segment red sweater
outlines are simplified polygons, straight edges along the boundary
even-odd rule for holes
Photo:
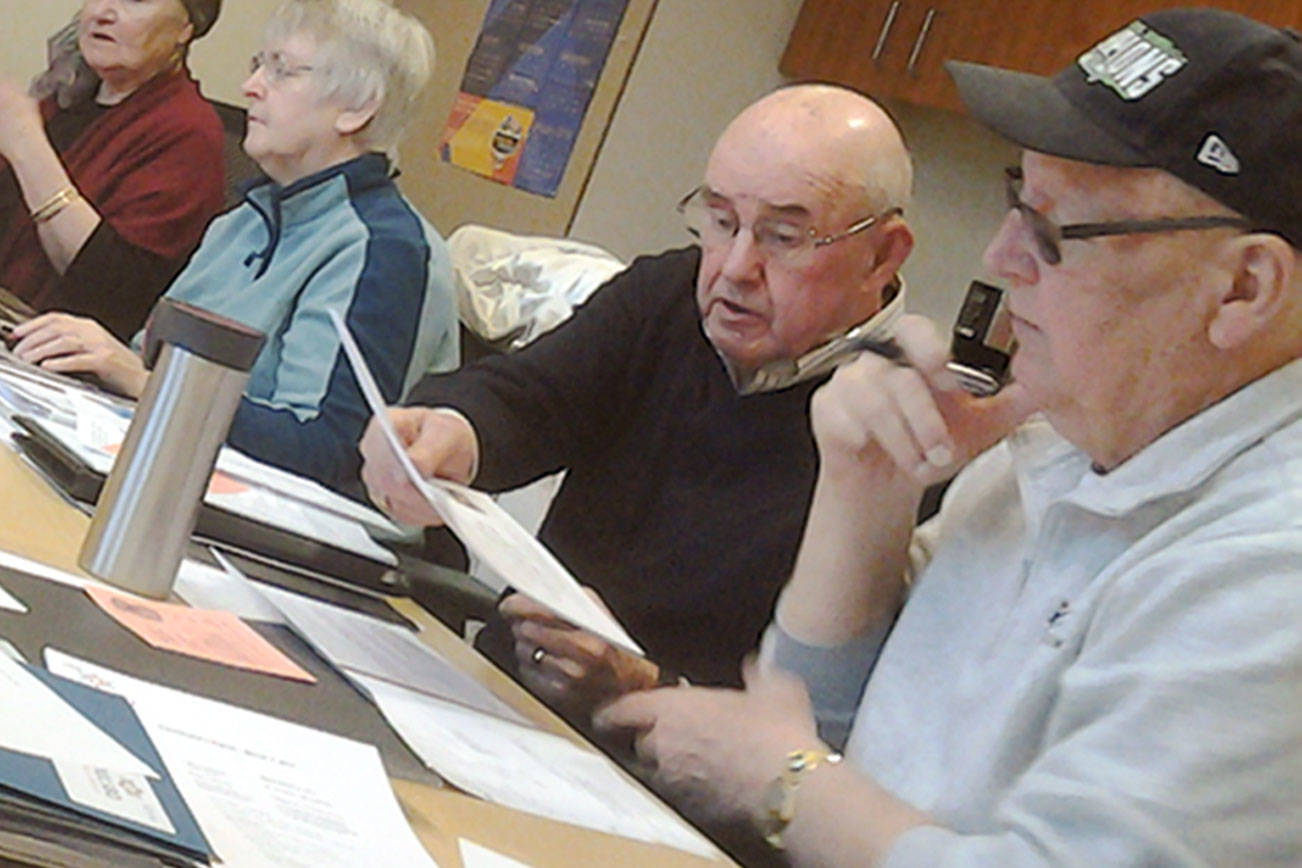
[[[99,213],[107,225],[123,242],[173,262],[178,269],[197,245],[208,222],[222,207],[224,180],[221,124],[211,105],[200,95],[197,84],[182,72],[156,77],[97,119],[60,156],[74,185]],[[141,323],[164,286],[155,281],[131,281],[129,286],[103,279],[112,269],[80,267],[76,259],[62,278],[53,268],[39,242],[34,225],[26,213],[10,213],[0,242],[0,283],[40,310],[61,309],[98,315],[101,308],[125,329]],[[58,110],[50,99],[41,104],[46,121]],[[88,243],[78,255],[78,260],[98,247]],[[20,196],[15,209],[25,208]]]

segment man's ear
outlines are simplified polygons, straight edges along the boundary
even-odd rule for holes
[[[334,124],[336,131],[343,136],[354,135],[369,124],[378,110],[380,103],[380,98],[374,98],[367,101],[358,108],[344,110],[339,113]]]
[[[1295,292],[1294,281],[1296,258],[1290,245],[1280,236],[1268,233],[1251,233],[1232,240],[1233,254],[1237,257],[1230,285],[1223,291],[1216,310],[1208,326],[1208,339],[1217,349],[1226,350],[1241,347],[1271,323],[1289,303],[1291,294]]]
[[[876,254],[871,264],[871,272],[869,276],[872,281],[879,281],[883,284],[895,276],[913,248],[914,237],[907,223],[897,218],[881,229],[881,240],[876,249]]]

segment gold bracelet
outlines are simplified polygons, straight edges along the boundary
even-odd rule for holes
[[[759,826],[766,842],[777,850],[784,850],[783,833],[795,815],[795,794],[804,775],[823,764],[834,765],[843,759],[841,753],[819,749],[794,750],[786,756],[781,774],[770,783],[766,790],[763,803],[763,813],[759,818]]]
[[[38,225],[48,221],[57,215],[68,205],[82,197],[75,187],[68,185],[59,190],[40,206],[31,212],[31,219]]]

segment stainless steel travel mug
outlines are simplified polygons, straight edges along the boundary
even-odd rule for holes
[[[221,444],[225,439],[253,365],[265,341],[265,335],[242,324],[189,305],[164,298],[157,304],[147,329],[145,359],[153,367],[116,462],[107,479],[78,559],[82,569],[131,592],[162,599],[170,593]]]

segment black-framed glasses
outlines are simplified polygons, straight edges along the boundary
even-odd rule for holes
[[[756,248],[766,261],[787,262],[796,261],[811,250],[832,244],[857,234],[902,213],[902,208],[894,207],[860,220],[838,233],[824,234],[798,217],[772,216],[759,219],[750,228]],[[737,215],[729,208],[712,206],[706,195],[707,187],[699,186],[688,193],[677,203],[676,210],[683,215],[687,231],[708,247],[730,244],[742,227]]]
[[[279,85],[289,78],[313,71],[315,67],[307,64],[291,64],[278,52],[266,53],[257,51],[250,59],[250,76],[261,70],[267,83],[273,86]]]
[[[1061,262],[1060,243],[1065,240],[1160,232],[1198,230],[1228,227],[1251,229],[1253,224],[1243,218],[1227,215],[1158,218],[1059,225],[1021,199],[1023,175],[1019,166],[1005,167],[1005,188],[1008,207],[1018,212],[1032,233],[1038,254],[1048,264],[1055,265]]]

